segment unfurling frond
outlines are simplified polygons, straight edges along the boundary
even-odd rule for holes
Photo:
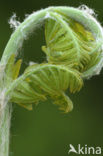
[[[8,60],[5,70],[5,74],[7,75],[4,80],[6,88],[6,95],[10,94],[9,95],[10,101],[14,102],[30,110],[32,109],[32,104],[36,104],[40,101],[45,101],[49,97],[52,99],[53,103],[59,106],[59,108],[65,112],[70,112],[73,107],[72,101],[70,99],[65,93],[68,88],[71,93],[74,93],[80,90],[83,85],[83,78],[88,78],[98,73],[101,69],[103,65],[103,46],[102,48],[103,40],[103,31],[99,23],[90,15],[82,10],[77,9],[68,7],[52,7],[47,9],[42,10],[36,14],[34,14],[29,17],[19,26],[14,34],[13,38],[14,40],[19,32],[19,36],[15,42],[11,39],[6,48],[4,57],[2,59],[2,63],[4,60]],[[14,49],[17,53],[17,51],[21,46],[22,41],[29,32],[33,31],[39,22],[45,20],[45,35],[46,45],[41,47],[43,51],[46,55],[47,63],[43,64],[37,64],[29,66],[21,76],[17,78],[20,69],[21,61],[20,59],[15,65],[15,55],[12,55]],[[40,21],[36,20],[40,17]]]
[[[100,55],[101,53],[100,46],[97,45],[101,43],[97,43],[92,33],[86,29],[83,25],[72,19],[67,17],[66,15],[57,15],[53,13],[51,13],[52,18],[50,20],[50,18],[46,21],[45,30],[46,46],[43,46],[42,48],[44,52],[45,52],[47,56],[48,62],[55,64],[60,64],[74,68],[81,72],[85,72],[86,71],[96,64],[99,60]]]
[[[60,65],[44,64],[43,64],[35,66],[35,65],[30,66],[19,79],[21,80],[16,82],[15,83],[14,89],[15,88],[11,94],[12,96],[11,101],[12,101],[21,105],[27,108],[27,109],[31,109],[31,107],[30,107],[33,103],[36,104],[41,100],[42,101],[46,100],[48,96],[49,97],[52,99],[53,99],[54,103],[60,106],[60,109],[65,110],[63,111],[68,112],[72,110],[72,103],[70,99],[66,96],[64,92],[69,88],[71,93],[74,93],[80,90],[83,84],[83,82],[81,78],[80,73],[70,68],[65,68],[64,66]],[[22,77],[22,81],[21,79]]]

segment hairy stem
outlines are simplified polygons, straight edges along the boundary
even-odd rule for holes
[[[0,156],[8,156],[9,154],[9,134],[10,126],[11,112],[11,106],[10,105],[6,105],[6,107],[2,109],[2,111],[0,113]]]

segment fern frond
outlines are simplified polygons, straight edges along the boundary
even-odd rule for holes
[[[97,46],[93,34],[84,28],[84,26],[72,19],[62,15],[63,16],[60,16],[54,13],[50,13],[52,18],[47,19],[45,26],[45,30],[46,46],[43,46],[42,49],[46,54],[47,56],[47,58],[50,63],[57,64],[68,65],[76,69],[81,72],[87,70],[88,66],[88,64],[90,64],[92,58],[99,56],[99,53],[94,54],[94,51],[91,55],[91,53]]]
[[[28,109],[32,109],[32,105],[33,103],[37,104],[40,101],[44,101],[49,97],[53,100],[55,104],[59,105],[60,109],[64,110],[66,112],[72,110],[72,103],[68,96],[64,92],[69,88],[70,92],[73,93],[80,90],[83,85],[83,78],[87,78],[96,74],[94,73],[99,71],[102,67],[103,54],[102,50],[103,36],[102,32],[101,27],[95,19],[85,14],[81,11],[77,9],[66,7],[55,7],[53,8],[48,8],[47,10],[41,11],[35,15],[34,22],[40,17],[46,17],[42,19],[45,20],[45,32],[46,46],[43,46],[42,49],[46,54],[47,62],[46,64],[36,64],[28,67],[23,74],[23,75],[17,78],[20,69],[21,61],[20,59],[16,64],[15,61],[15,57],[13,54],[13,50],[15,54],[18,46],[19,48],[23,40],[22,36],[21,31],[25,34],[24,36],[28,34],[29,30],[34,30],[33,27],[34,27],[33,20],[31,20],[30,27],[28,26],[29,18],[25,21],[21,25],[16,32],[8,44],[2,59],[2,63],[6,60],[5,76],[4,80],[7,91],[6,90],[6,95],[10,93],[10,100]],[[13,39],[17,37],[16,33],[19,34],[20,31],[20,40],[18,40],[17,45],[14,45]],[[26,29],[25,24],[27,24],[27,28]],[[95,32],[98,33],[96,37]],[[86,22],[88,25],[85,26]],[[87,16],[89,19],[88,21]]]
[[[43,64],[39,65],[33,65],[26,69],[23,75],[17,81],[16,83],[16,79],[14,82],[11,95],[11,101],[26,107],[28,109],[29,104],[31,106],[33,103],[36,104],[40,101],[46,100],[48,98],[46,97],[50,97],[55,101],[53,102],[61,107],[59,108],[63,110],[66,112],[71,111],[72,107],[71,105],[72,103],[70,99],[66,96],[64,92],[69,88],[70,90],[70,92],[74,93],[80,90],[83,85],[83,81],[82,81],[80,73],[75,70],[71,69],[72,68],[67,68],[61,65]]]

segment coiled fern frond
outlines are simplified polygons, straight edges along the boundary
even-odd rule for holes
[[[80,90],[82,86],[83,83],[79,73],[77,71],[70,68],[65,68],[64,66],[60,65],[44,64],[40,64],[42,65],[33,65],[26,69],[26,70],[23,75],[23,81],[17,85],[17,83],[14,92],[13,91],[11,100],[12,101],[21,105],[29,109],[31,109],[33,103],[37,104],[40,100],[46,100],[46,99],[48,96],[52,98],[55,104],[60,105],[60,109],[64,110],[66,112],[70,111],[73,108],[72,103],[70,99],[64,93],[67,88],[70,88],[70,92],[75,93],[75,92]],[[22,79],[22,76],[19,78]]]
[[[0,156],[8,156],[9,146],[9,132],[11,113],[11,108],[10,103],[14,102],[24,107],[29,110],[31,110],[33,104],[37,104],[41,101],[45,101],[48,97],[52,99],[53,103],[59,106],[59,108],[65,112],[70,112],[73,108],[72,102],[66,93],[67,88],[72,93],[78,92],[82,88],[84,79],[88,79],[94,75],[99,74],[103,66],[103,30],[101,26],[95,18],[85,10],[80,10],[79,8],[67,7],[51,7],[35,12],[27,17],[22,23],[13,21],[14,17],[11,21],[16,25],[15,30],[11,36],[9,41],[5,49],[0,62]],[[22,75],[19,76],[19,69],[20,71],[22,61],[16,59],[22,46],[24,40],[28,38],[29,34],[31,34],[37,27],[43,24],[45,25],[45,35],[46,45],[41,47],[43,51],[46,55],[46,63],[36,64],[27,67]]]
[[[52,8],[49,8],[43,12],[45,15],[43,20],[45,20],[45,34],[46,46],[42,46],[42,50],[46,53],[47,63],[43,64],[36,64],[29,66],[19,78],[15,78],[18,76],[18,72],[20,68],[21,61],[18,61],[15,65],[15,57],[17,56],[10,52],[9,58],[6,54],[5,56],[8,60],[5,68],[5,72],[7,76],[4,81],[7,87],[6,95],[10,95],[10,101],[18,104],[30,110],[32,109],[32,104],[36,104],[40,101],[45,101],[49,96],[53,101],[53,103],[59,105],[60,109],[66,112],[70,112],[72,110],[73,106],[72,102],[69,97],[64,92],[69,88],[70,92],[73,93],[80,91],[83,85],[83,78],[91,77],[93,75],[97,72],[97,68],[101,69],[102,65],[100,60],[103,60],[102,53],[103,55],[102,49],[103,37],[101,28],[99,24],[92,16],[78,9],[71,8],[67,7],[56,7]],[[33,19],[31,20],[32,16],[27,18],[18,28],[15,33],[14,39],[20,30],[23,35],[23,33],[28,34],[29,30],[29,25],[30,19],[32,24],[31,29],[33,29]],[[41,12],[36,15],[35,16],[40,18]],[[26,26],[23,28],[23,24]],[[14,48],[9,50],[15,49]]]
[[[83,25],[74,20],[63,15],[62,16],[57,14],[51,13],[53,14],[50,14],[52,18],[47,20],[45,28],[45,33],[46,43],[47,45],[42,47],[42,48],[48,57],[48,61],[51,63],[56,64],[60,64],[74,68],[81,72],[87,71],[90,68],[99,61],[99,58],[102,51],[100,49],[100,44],[102,45],[102,41],[101,43],[96,42],[96,41],[92,33],[86,29]]]
[[[85,30],[83,26],[75,21],[69,18],[63,18],[63,16],[60,16],[58,19],[58,16],[52,16],[56,18],[52,19],[48,19],[48,20],[46,23],[45,31],[45,35],[46,39],[47,47],[43,47],[43,49],[47,55],[48,57],[48,61],[55,64],[61,64],[75,68],[81,71],[83,71],[86,66],[90,60],[90,52],[94,49],[96,45],[92,42],[94,42],[94,39],[93,34]],[[56,15],[55,13],[54,15]]]

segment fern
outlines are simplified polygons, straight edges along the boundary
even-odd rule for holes
[[[32,104],[37,104],[41,101],[45,101],[49,96],[53,100],[55,104],[59,105],[60,109],[66,112],[70,112],[72,110],[73,106],[72,102],[69,97],[64,93],[69,87],[70,93],[74,93],[82,88],[83,84],[83,79],[81,79],[91,73],[92,68],[95,68],[100,60],[102,53],[102,49],[100,49],[102,42],[98,43],[93,33],[86,28],[79,22],[69,17],[65,13],[56,10],[55,12],[50,11],[48,17],[45,21],[45,34],[46,46],[42,46],[42,50],[45,52],[47,60],[47,64],[37,64],[30,66],[25,70],[24,74],[17,79],[15,78],[18,76],[21,63],[21,59],[15,64],[15,56],[13,53],[10,57],[6,66],[6,73],[7,75],[5,83],[7,87],[6,95],[10,94],[10,101],[18,104],[30,110],[32,109]]]
[[[93,59],[95,64],[96,60],[97,62],[97,58],[100,54],[100,52],[91,52],[96,48],[97,45],[94,38],[92,33],[87,30],[80,24],[72,19],[68,18],[64,16],[57,15],[53,13],[52,12],[52,16],[51,20],[50,17],[46,22],[45,30],[45,34],[46,42],[47,46],[43,46],[42,48],[48,57],[48,61],[51,63],[56,64],[61,64],[63,65],[72,67],[82,72],[90,68],[91,59]]]
[[[80,73],[70,68],[65,68],[64,66],[60,65],[44,64],[40,64],[42,65],[33,65],[27,68],[23,75],[13,82],[9,90],[12,90],[11,95],[11,101],[21,105],[28,109],[32,109],[32,104],[37,104],[40,100],[42,101],[46,100],[48,96],[52,98],[58,106],[59,104],[60,106],[60,108],[66,112],[71,111],[71,107],[73,106],[70,106],[72,102],[67,98],[64,92],[69,88],[71,93],[75,93],[75,92],[80,90],[83,84]],[[64,103],[63,101],[64,99]],[[64,104],[64,108],[63,106]]]
[[[0,62],[0,91],[1,95],[0,106],[0,156],[8,156],[9,146],[9,130],[10,124],[11,110],[10,103],[16,103],[25,108],[32,111],[32,104],[38,105],[39,101],[45,101],[48,97],[51,98],[54,104],[59,106],[59,109],[65,112],[65,113],[70,112],[73,108],[73,104],[71,100],[67,94],[66,95],[66,91],[69,87],[69,92],[74,93],[79,91],[83,86],[83,80],[99,73],[102,68],[103,64],[103,31],[101,26],[94,17],[88,14],[88,12],[70,7],[50,7],[32,14],[20,24],[19,22],[14,22],[16,30],[14,32],[11,36],[9,41],[5,49]],[[32,33],[39,24],[45,24],[45,35],[46,45],[41,48],[45,52],[47,61],[45,63],[32,65],[27,67],[24,72],[20,77],[19,73],[21,66],[22,60],[17,60],[17,56],[20,49],[24,40]]]

